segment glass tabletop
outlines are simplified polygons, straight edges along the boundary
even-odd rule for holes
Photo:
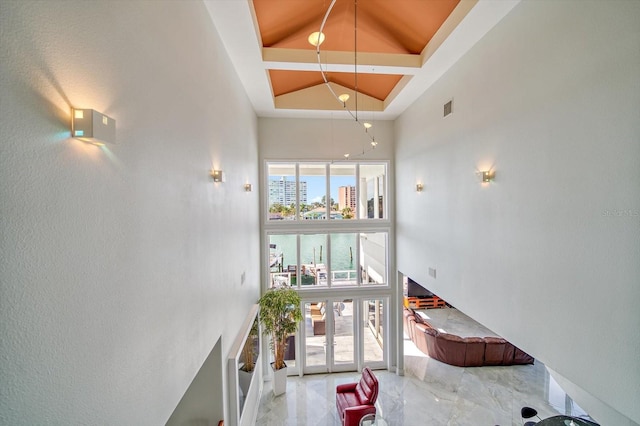
[[[551,417],[542,420],[535,425],[537,426],[598,426],[597,423],[592,422],[584,419],[563,415],[559,415]]]

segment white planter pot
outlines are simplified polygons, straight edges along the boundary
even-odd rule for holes
[[[287,380],[287,366],[279,370],[273,370],[273,389],[274,395],[280,395],[286,392]],[[273,362],[271,365],[273,369]]]
[[[239,385],[244,395],[248,394],[249,389],[251,382],[253,374],[253,372],[247,372],[240,369],[239,371],[238,369],[238,377]]]

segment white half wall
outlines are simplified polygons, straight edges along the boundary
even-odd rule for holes
[[[396,224],[398,269],[531,354],[593,397],[584,402],[573,395],[581,406],[594,414],[603,412],[595,401],[616,415],[597,417],[603,425],[620,414],[640,423],[638,400],[640,385],[640,83],[640,1],[522,1],[396,121]],[[476,172],[495,169],[495,181],[484,185]],[[443,105],[453,98],[453,114],[443,119]],[[413,190],[417,181],[424,183],[423,193]],[[428,275],[428,268],[437,269],[436,279]]]
[[[243,183],[258,183],[257,119],[201,1],[0,1],[0,215],[2,223],[0,266],[0,424],[15,425],[57,424],[164,425],[220,337],[225,358],[242,322],[259,296],[259,191],[245,193]],[[95,109],[117,120],[117,144],[100,148],[70,138],[70,106]],[[208,174],[212,167],[224,169],[227,182],[215,185]],[[226,397],[217,393],[214,397],[225,408]]]

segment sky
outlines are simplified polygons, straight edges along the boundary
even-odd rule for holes
[[[323,176],[301,176],[299,180],[307,182],[307,203],[320,202],[326,191],[326,178]],[[338,188],[341,186],[355,186],[355,176],[331,176],[331,197],[337,204],[338,200]]]

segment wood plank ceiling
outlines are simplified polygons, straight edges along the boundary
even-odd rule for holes
[[[324,29],[325,39],[320,48],[320,62],[332,87],[337,94],[346,93],[350,95],[346,108],[363,111],[384,111],[385,107],[425,62],[425,51],[428,44],[461,0],[337,0],[326,22]],[[289,109],[339,110],[346,107],[331,92],[324,83],[315,47],[309,43],[308,36],[319,29],[332,0],[253,0],[254,13],[262,43],[262,56],[271,86],[275,107]]]

